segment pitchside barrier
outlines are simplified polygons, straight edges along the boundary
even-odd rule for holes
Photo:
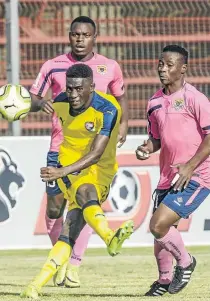
[[[46,155],[49,147],[50,137],[6,137],[0,139],[0,249],[50,248],[51,244],[46,232],[45,221],[45,212],[46,202],[45,185],[40,178],[40,167],[46,166]],[[126,246],[148,246],[153,244],[153,238],[149,230],[149,222],[151,215],[153,205],[152,194],[157,184],[159,176],[159,168],[158,164],[159,158],[159,154],[153,154],[150,159],[141,162],[136,159],[135,154],[135,150],[138,145],[142,143],[146,136],[129,136],[124,146],[118,150],[117,155],[119,166],[119,170],[113,182],[109,196],[103,207],[109,221],[110,227],[116,228],[124,221],[128,219],[133,219],[135,224],[135,231],[131,238],[126,242]],[[185,241],[189,245],[201,245],[210,244],[210,238],[209,234],[210,226],[210,198],[209,196],[196,212],[187,220],[182,220],[179,227]],[[102,240],[94,233],[89,242],[89,247],[104,247]]]

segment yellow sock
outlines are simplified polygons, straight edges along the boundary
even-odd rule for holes
[[[35,286],[39,289],[47,283],[53,276],[56,273],[60,266],[62,266],[69,258],[72,248],[66,243],[62,241],[58,241],[53,247],[50,252],[46,262],[45,263],[40,272],[36,277],[32,283]]]
[[[104,241],[107,245],[109,243],[108,239],[113,232],[109,227],[108,224],[107,220],[103,211],[99,205],[94,205],[96,204],[85,207],[83,210],[83,215],[85,220],[95,231]]]

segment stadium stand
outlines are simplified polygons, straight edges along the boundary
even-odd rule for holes
[[[117,60],[120,64],[124,74],[129,103],[129,133],[134,134],[145,133],[146,125],[146,115],[145,115],[147,100],[160,86],[156,71],[158,55],[163,47],[169,43],[179,44],[187,48],[190,53],[190,66],[187,76],[188,81],[193,84],[210,97],[210,55],[208,50],[210,46],[210,2],[206,0],[180,0],[176,1],[154,0],[98,0],[94,2],[83,0],[19,0],[21,62],[20,83],[26,87],[30,86],[38,73],[41,66],[44,61],[61,53],[69,51],[68,40],[69,23],[79,15],[87,15],[94,19],[98,28],[97,50],[102,54]],[[42,113],[29,114],[21,123],[22,135],[49,135],[51,126],[50,117]],[[6,59],[5,16],[4,1],[0,0],[0,86],[6,84]],[[2,135],[7,135],[8,124],[0,120],[0,131]]]

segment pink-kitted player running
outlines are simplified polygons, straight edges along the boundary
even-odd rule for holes
[[[65,101],[66,97],[66,72],[69,67],[78,63],[83,63],[89,66],[93,71],[95,86],[96,90],[104,92],[110,92],[120,102],[122,109],[122,115],[118,140],[119,147],[125,142],[128,128],[128,110],[127,101],[124,94],[124,85],[122,73],[120,67],[116,61],[101,55],[93,51],[94,44],[97,36],[95,23],[89,17],[81,16],[73,20],[70,26],[69,38],[71,49],[71,53],[61,55],[47,61],[43,65],[35,81],[30,90],[32,97],[32,104],[31,111],[34,112],[41,110],[52,115],[52,132],[50,148],[47,157],[47,166],[57,166],[58,162],[58,157],[59,147],[62,141],[63,137],[61,126],[62,120],[58,119],[52,108],[52,102]],[[82,257],[87,247],[89,239],[92,233],[92,229],[87,224],[83,229],[74,246],[70,262],[64,265],[58,272],[54,280],[54,285],[64,285],[67,287],[79,287],[80,283],[78,269],[81,263]],[[66,201],[56,181],[54,181],[46,185],[47,199],[46,223],[49,236],[53,245],[56,243],[61,231],[63,220],[63,213],[66,205]],[[50,87],[52,91],[52,100],[47,101],[43,99]]]

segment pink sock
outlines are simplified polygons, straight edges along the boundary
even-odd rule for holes
[[[87,247],[89,239],[93,232],[93,230],[87,223],[82,230],[80,234],[75,243],[74,247],[72,251],[72,254],[70,258],[70,263],[73,265],[79,266],[81,263],[81,261]]]
[[[57,219],[50,219],[46,213],[45,218],[47,229],[47,231],[52,243],[52,245],[55,245],[60,235],[62,229],[63,223],[63,217],[61,217]]]
[[[162,284],[168,284],[172,281],[173,271],[173,257],[171,253],[166,250],[155,240],[154,241],[154,255],[155,255],[159,273],[159,277],[158,282]]]
[[[159,239],[156,239],[157,242],[160,243],[163,248],[168,251],[173,255],[177,262],[177,265],[182,267],[184,268],[191,264],[191,258],[186,249],[185,248],[181,235],[178,230],[174,227],[172,226],[169,230],[167,234],[163,237]]]

